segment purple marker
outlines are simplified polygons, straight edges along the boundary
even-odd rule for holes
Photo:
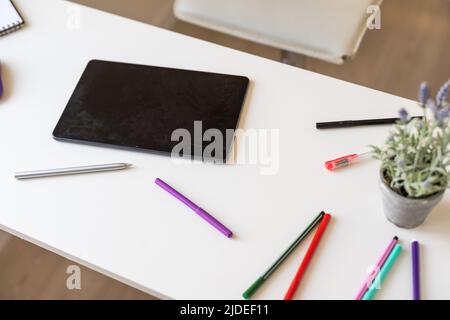
[[[227,237],[231,239],[233,232],[227,228],[211,215],[184,196],[159,178],[158,177],[155,181],[156,184],[169,193],[189,207],[201,217],[218,230]]]
[[[1,74],[1,68],[2,70],[1,65],[1,61],[0,63],[0,98],[2,97],[3,93],[3,86]]]
[[[413,300],[420,300],[420,270],[419,263],[420,265],[419,258],[419,245],[418,241],[414,240],[411,242],[412,260],[412,265],[413,287]]]

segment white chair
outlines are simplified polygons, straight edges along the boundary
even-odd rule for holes
[[[382,0],[176,0],[174,6],[174,12],[177,18],[198,25],[259,43],[279,48],[283,50],[339,64],[343,63],[348,58],[354,56],[367,29],[366,22],[370,16],[367,11],[369,6],[381,4]]]

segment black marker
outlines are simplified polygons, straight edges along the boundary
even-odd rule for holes
[[[380,119],[355,120],[331,121],[333,122],[320,122],[316,123],[316,129],[324,129],[341,128],[361,126],[378,125],[389,124],[393,124],[400,120],[400,118],[384,118]],[[416,116],[409,119],[413,119],[417,118],[421,119],[421,116]]]

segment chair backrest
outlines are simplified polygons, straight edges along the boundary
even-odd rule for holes
[[[176,0],[174,7],[175,15],[180,19],[215,30],[253,41],[340,64],[346,57],[354,55],[365,32],[369,6],[381,4],[382,0],[241,0]]]

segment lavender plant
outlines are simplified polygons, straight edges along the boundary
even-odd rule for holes
[[[431,99],[429,87],[426,83],[422,83],[419,90],[419,104],[423,111],[423,119],[410,119],[408,113],[404,108],[399,111],[400,119],[390,133],[384,147],[371,146],[375,158],[381,160],[381,170],[383,177],[392,190],[401,195],[410,198],[420,198],[429,196],[444,190],[450,185],[450,175],[449,171],[450,159],[450,129],[449,125],[450,119],[450,107],[448,100],[450,80],[440,88],[435,99]]]

